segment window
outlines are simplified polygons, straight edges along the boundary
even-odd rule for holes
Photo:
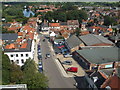
[[[13,57],[13,55],[10,56]]]
[[[19,60],[16,60],[16,63],[19,64]]]
[[[21,57],[23,57],[23,54],[21,54]]]
[[[24,59],[21,59],[21,62],[24,63]]]
[[[18,54],[16,54],[16,57],[18,57]]]
[[[28,54],[26,54],[26,57],[28,57]]]

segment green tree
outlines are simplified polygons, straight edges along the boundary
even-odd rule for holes
[[[34,88],[32,89],[37,88],[46,88],[47,86],[47,81],[48,81],[46,77],[45,78],[44,74],[39,73],[36,67],[36,65],[34,61],[30,59],[28,59],[22,67],[22,68],[24,75],[23,79],[21,83],[26,83],[29,89]]]
[[[20,66],[19,66],[14,63],[11,64],[10,73],[10,82],[13,83],[20,83],[23,78],[23,72],[21,70]]]
[[[76,36],[79,36],[81,32],[80,28],[77,28],[75,34],[76,32]]]
[[[106,16],[104,18],[104,25],[109,26],[109,25],[113,25],[116,21],[114,17]]]
[[[2,52],[2,84],[9,84],[10,82],[10,61],[8,56],[3,53],[5,52]]]

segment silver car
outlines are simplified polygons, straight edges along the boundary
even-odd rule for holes
[[[72,65],[72,61],[67,60],[60,63],[67,65]]]

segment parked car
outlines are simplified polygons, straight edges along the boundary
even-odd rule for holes
[[[38,52],[41,52],[40,48],[39,50],[38,48]]]
[[[38,45],[38,48],[40,48],[40,45]]]
[[[46,54],[46,58],[47,56],[49,59],[50,55],[51,54]]]
[[[66,71],[73,72],[77,73],[78,72],[78,68],[76,67],[68,67],[70,68],[66,69]]]
[[[63,54],[63,55],[65,58],[70,57],[72,57],[72,54]]]
[[[69,51],[65,48],[61,48],[62,52]]]
[[[39,68],[42,68],[42,62],[39,62],[38,65]]]
[[[38,68],[39,72],[41,72],[42,74],[43,70],[42,62],[39,62],[38,64]]]
[[[41,52],[38,52],[38,55],[41,55]]]
[[[45,42],[45,39],[43,39],[43,42]]]
[[[58,48],[62,48],[66,46],[62,45],[60,46],[58,46]]]
[[[38,59],[41,60],[42,58],[42,56],[40,55],[38,55]]]
[[[66,60],[67,61],[63,61],[62,64],[68,65],[72,65],[72,61]]]

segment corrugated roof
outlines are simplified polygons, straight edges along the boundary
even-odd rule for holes
[[[106,38],[102,36],[91,34],[86,34],[88,35],[84,35],[79,37],[87,46],[91,46],[92,45],[104,43],[109,44],[113,44],[111,41]]]
[[[71,37],[66,40],[67,44],[68,44],[69,48],[72,48],[80,45],[82,42],[79,38],[78,40],[78,37],[74,35],[71,36]]]
[[[95,48],[89,49],[77,50],[77,54],[78,53],[91,63],[97,64],[108,63],[109,62],[120,61],[119,52],[118,50],[120,50],[119,48],[111,47],[103,47],[99,48]]]

